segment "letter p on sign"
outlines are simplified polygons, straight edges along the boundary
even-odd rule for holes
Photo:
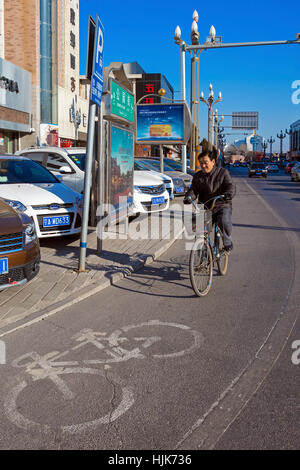
[[[97,63],[99,63],[99,59],[102,57],[103,49],[103,34],[101,28],[98,28],[98,35],[97,48],[96,59]]]
[[[6,346],[4,342],[0,340],[0,363],[1,365],[6,364]]]

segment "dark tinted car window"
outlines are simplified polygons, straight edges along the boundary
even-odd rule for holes
[[[58,179],[42,166],[38,163],[28,160],[6,159],[0,159],[0,184],[12,184],[29,183],[33,184],[42,183],[57,183],[60,181]]]
[[[69,156],[72,160],[77,166],[80,170],[85,171],[85,166],[86,154],[84,153],[76,153],[74,154],[68,153]]]
[[[257,164],[252,164],[251,168],[258,169],[263,169],[265,168],[265,164],[255,163]]]

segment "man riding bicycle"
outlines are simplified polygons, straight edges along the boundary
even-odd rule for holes
[[[232,236],[232,199],[235,194],[235,188],[228,170],[216,166],[216,155],[215,151],[205,151],[200,154],[198,158],[200,169],[193,178],[191,187],[186,194],[183,202],[186,204],[190,203],[189,197],[193,200],[198,199],[198,203],[204,204],[207,201],[217,196],[224,195],[224,199],[218,199],[215,204],[213,211],[213,223],[217,223],[223,234],[224,244],[225,250],[229,252],[233,249]]]

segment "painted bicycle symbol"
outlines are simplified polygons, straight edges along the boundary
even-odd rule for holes
[[[158,320],[153,320],[135,325],[129,325],[114,331],[110,334],[102,332],[97,332],[87,328],[80,331],[71,338],[77,343],[69,350],[63,352],[53,351],[42,356],[36,352],[31,352],[23,355],[12,362],[12,366],[25,370],[26,378],[13,388],[6,399],[4,405],[6,415],[13,423],[22,429],[46,433],[50,433],[53,429],[51,425],[36,422],[23,415],[18,408],[17,403],[28,386],[32,386],[36,383],[42,383],[46,380],[51,382],[63,400],[70,401],[76,398],[76,394],[68,382],[73,374],[87,374],[96,376],[101,378],[118,389],[118,403],[105,414],[93,420],[77,424],[59,426],[61,432],[75,434],[96,428],[100,425],[108,424],[116,420],[131,408],[134,403],[134,389],[111,370],[114,364],[135,359],[141,360],[151,356],[156,359],[175,358],[194,352],[200,346],[204,338],[200,333],[182,324],[162,322]],[[170,350],[169,352],[159,353],[159,344],[163,342],[162,334],[165,335],[167,330],[167,338],[174,337],[174,327],[176,332],[189,338],[189,345],[185,348],[178,351]],[[92,345],[97,353],[96,358],[77,361],[65,359],[73,352],[78,351]],[[150,336],[138,335],[139,330],[145,331],[148,327],[158,333]],[[95,368],[98,364],[102,368]]]

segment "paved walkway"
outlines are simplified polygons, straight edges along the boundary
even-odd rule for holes
[[[183,227],[180,209],[181,203],[177,198],[172,205],[172,210],[150,216],[141,216],[126,227],[121,224],[104,233],[103,248],[101,253],[97,253],[97,234],[95,229],[90,229],[88,236],[88,244],[86,266],[88,273],[77,273],[80,240],[66,237],[41,240],[41,266],[40,273],[30,282],[22,286],[10,288],[0,293],[0,333],[18,326],[26,321],[30,321],[35,316],[48,313],[54,309],[60,310],[81,300],[95,293],[116,282],[123,277],[139,269],[144,265],[150,263],[168,249],[177,238],[182,235]]]

